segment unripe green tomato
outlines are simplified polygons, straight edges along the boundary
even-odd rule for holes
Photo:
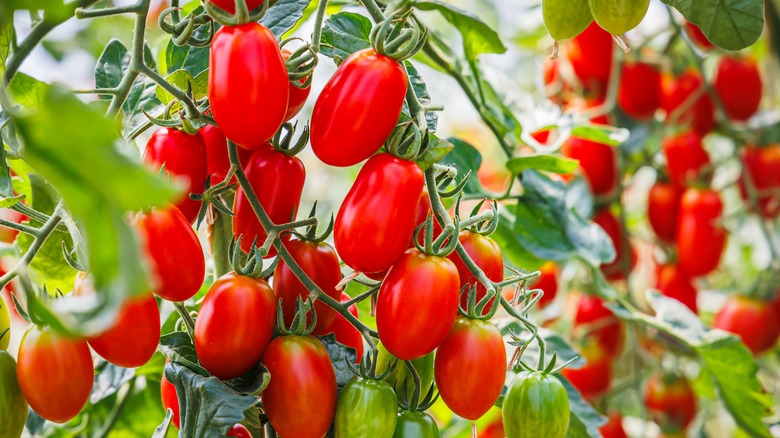
[[[424,412],[416,411],[405,411],[398,414],[395,430],[392,438],[440,438],[440,432],[437,425],[431,416]]]
[[[15,359],[6,351],[0,351],[0,438],[19,438],[23,431],[28,412],[28,405],[22,394],[17,379]]]
[[[584,31],[593,20],[588,2],[588,0],[542,0],[542,8],[544,23],[550,35],[557,41],[575,37]]]
[[[647,13],[649,6],[649,0],[589,0],[590,9],[593,16],[598,25],[613,35],[620,35],[633,29],[640,23]]]
[[[399,400],[403,400],[403,393],[404,385],[406,385],[407,395],[407,400],[411,400],[415,386],[413,377],[403,361],[398,360],[395,369],[389,374],[385,380],[392,386]],[[419,399],[422,399],[427,393],[433,383],[434,377],[434,365],[435,357],[433,352],[420,358],[412,360],[412,363],[419,376],[421,384],[421,389]],[[376,370],[377,374],[381,374],[397,359],[389,353],[380,342],[377,346],[379,351]]]
[[[339,397],[335,417],[335,434],[337,438],[391,438],[395,429],[397,410],[397,400],[391,385],[383,380],[366,379],[358,377],[348,383]]]
[[[10,314],[7,306],[2,298],[0,298],[0,336],[3,336],[0,339],[0,350],[7,350],[10,340]],[[9,330],[6,332],[7,328]]]
[[[524,372],[519,374],[514,378],[503,403],[503,419],[506,438],[565,438],[567,431],[570,417],[569,400],[564,386],[558,379],[551,375],[544,375],[539,372]]]

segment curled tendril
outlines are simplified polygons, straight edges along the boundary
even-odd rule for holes
[[[397,126],[386,143],[386,148],[389,153],[399,158],[406,160],[413,160],[418,154],[422,146],[423,134],[415,123],[411,122],[407,122]]]
[[[316,224],[306,227],[305,233],[300,233],[296,231],[292,232],[302,240],[304,240],[315,243],[324,242],[334,229],[334,217],[331,213],[331,217],[325,231],[319,235],[316,234],[317,230],[317,226]],[[308,218],[316,218],[317,201],[316,200],[309,214]]]
[[[172,36],[172,40],[175,45],[180,46],[187,45],[197,47],[205,47],[211,44],[215,31],[215,26],[214,22],[210,16],[206,14],[195,15],[194,12],[188,17],[183,20],[180,19],[179,14],[181,8],[175,7],[170,7],[163,11],[158,20],[158,24],[161,29]],[[194,32],[203,26],[206,26],[206,35],[203,37],[196,37]],[[171,21],[166,21],[169,16]]]
[[[318,65],[318,58],[317,53],[311,44],[307,43],[302,39],[297,37],[294,37],[283,40],[279,45],[280,49],[284,49],[284,46],[295,40],[303,41],[304,45],[291,52],[286,58],[285,62],[287,67],[289,81],[292,86],[303,89],[310,87],[315,67]]]
[[[383,21],[373,28],[370,37],[371,43],[376,52],[394,59],[400,62],[411,57],[423,47],[427,38],[428,30],[411,14],[412,10],[408,7],[394,11]]]
[[[304,148],[308,141],[309,137],[309,126],[306,124],[299,138],[293,143],[293,137],[297,127],[297,121],[295,124],[288,122],[281,126],[272,139],[271,143],[274,149],[289,156],[293,156],[300,152]]]

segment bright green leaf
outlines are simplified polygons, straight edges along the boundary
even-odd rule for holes
[[[438,162],[451,151],[454,149],[454,145],[447,141],[439,138],[432,134],[431,133],[428,146],[424,153],[416,159],[417,164],[424,170],[428,169],[429,167]]]
[[[321,37],[321,54],[333,59],[337,65],[354,52],[371,47],[369,40],[369,36],[372,28],[372,22],[366,17],[357,13],[345,12],[340,12],[329,17],[324,24]]]
[[[566,158],[558,155],[540,154],[532,155],[513,158],[507,162],[507,169],[514,175],[520,174],[526,170],[537,170],[546,171],[559,174],[569,174],[575,171],[579,165],[579,161]]]
[[[31,109],[35,109],[39,107],[42,99],[48,88],[46,84],[21,72],[15,75],[9,87],[9,91],[14,100],[26,108]]]
[[[426,0],[413,3],[416,9],[428,11],[437,11],[461,33],[465,55],[468,60],[475,60],[478,55],[484,53],[493,53],[500,54],[506,52],[506,48],[494,28],[483,22],[480,18],[473,14],[455,7],[446,2],[438,0]]]
[[[166,77],[167,81],[178,88],[186,91],[191,87],[193,96],[196,100],[207,96],[208,90],[208,72],[204,71],[194,78],[187,70],[181,69],[175,71]],[[176,98],[158,84],[154,90],[159,100],[166,105]]]
[[[743,49],[755,43],[762,34],[764,27],[764,0],[663,0],[662,1],[678,10],[688,21],[699,26],[707,38],[714,44],[722,48],[734,51]]]
[[[526,249],[520,242],[517,235],[514,230],[515,216],[509,212],[504,208],[499,209],[500,218],[497,229],[491,236],[500,245],[505,259],[516,267],[521,267],[525,269],[537,269],[543,265],[545,261],[535,256]]]
[[[629,131],[622,129],[613,127],[606,125],[585,125],[583,126],[579,126],[572,129],[570,136],[612,146],[618,146],[629,138]]]

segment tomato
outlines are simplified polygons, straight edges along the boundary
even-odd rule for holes
[[[210,185],[216,185],[224,180],[230,167],[230,163],[227,146],[227,139],[218,128],[212,125],[206,125],[199,131],[205,141],[207,162],[207,174],[210,175]],[[245,167],[248,160],[251,155],[251,151],[241,148],[237,148],[238,156],[243,168]],[[235,178],[230,181],[234,182]]]
[[[162,403],[165,410],[170,409],[172,410],[172,424],[178,429],[180,429],[180,408],[177,394],[175,386],[167,378],[163,372],[161,383],[161,393]]]
[[[340,208],[335,221],[334,236],[336,249],[345,264],[358,271],[370,273],[376,273],[384,271],[400,258],[409,245],[414,232],[418,203],[423,189],[424,179],[422,170],[413,162],[400,159],[388,154],[379,154],[368,160],[361,169],[353,186],[350,190]]]
[[[744,167],[744,171],[748,173],[754,188],[758,191],[761,214],[768,219],[780,215],[780,144],[773,144],[765,147],[757,147],[750,145],[744,148],[742,152],[742,160]],[[743,199],[747,201],[749,197],[744,183],[740,178],[740,190]]]
[[[198,358],[202,366],[219,379],[226,380],[239,377],[254,367],[261,358],[272,336],[276,321],[276,300],[270,286],[262,279],[257,279],[229,272],[215,281],[205,296],[195,323],[194,344]]]
[[[619,412],[611,412],[608,416],[608,422],[599,429],[603,437],[604,438],[628,438],[623,428],[622,421],[622,417]]]
[[[602,395],[608,391],[612,381],[612,365],[613,357],[597,342],[587,341],[580,349],[581,354],[587,363],[582,368],[576,369],[568,367],[563,369],[562,374],[587,399],[591,400]]]
[[[0,209],[0,219],[20,224],[28,219],[28,217],[10,208]],[[0,242],[9,243],[14,243],[19,232],[18,230],[6,227],[0,227]]]
[[[544,292],[538,303],[541,308],[553,302],[557,294],[558,288],[558,267],[555,262],[549,261],[544,264],[540,269],[541,275],[527,286],[530,289],[540,289]]]
[[[758,110],[762,99],[763,85],[756,59],[752,57],[739,57],[732,55],[723,55],[719,60],[713,86],[719,97],[727,115],[732,120],[744,122],[751,118]]]
[[[693,285],[690,278],[676,265],[671,264],[660,267],[658,274],[657,284],[657,288],[663,295],[677,300],[688,307],[693,312],[698,314],[697,299],[697,290]]]
[[[574,323],[575,327],[581,326],[587,324],[589,337],[597,341],[605,350],[608,355],[615,355],[619,353],[623,346],[623,330],[621,321],[604,305],[604,301],[594,295],[581,294],[578,299],[576,313],[574,319]],[[597,326],[596,330],[590,331],[590,326]]]
[[[245,173],[250,185],[270,218],[274,224],[283,224],[294,220],[300,202],[306,175],[303,163],[295,156],[289,156],[270,147],[264,147],[253,152],[245,168]],[[242,235],[241,249],[248,253],[252,248],[255,239],[258,246],[262,245],[267,235],[244,193],[243,188],[238,187],[234,203],[233,231],[236,236]],[[272,247],[266,257],[273,257],[278,252]]]
[[[404,399],[403,393],[406,389],[406,400],[411,400],[414,391],[415,385],[413,377],[405,363],[399,360],[394,368],[385,379],[388,383],[392,385],[399,401]],[[433,352],[411,361],[420,380],[420,398],[424,397],[431,387],[434,381],[434,368],[435,356]],[[383,373],[397,358],[393,357],[380,342],[377,346],[379,352],[376,369],[379,374]]]
[[[670,244],[674,242],[679,212],[679,207],[682,191],[674,184],[662,181],[657,181],[652,187],[648,196],[648,217],[651,227],[659,239]]]
[[[492,322],[459,318],[455,322],[448,336],[438,348],[434,367],[436,383],[441,397],[447,406],[456,414],[466,419],[474,421],[482,417],[494,404],[501,394],[506,376],[507,359],[505,346],[500,332]]]
[[[17,378],[17,371],[16,364],[12,356],[6,351],[0,350],[0,416],[3,420],[3,431],[0,435],[6,438],[13,438],[20,437],[24,429],[25,423],[28,413],[28,406],[27,402],[22,394]]]
[[[503,403],[503,423],[507,438],[530,438],[534,437],[557,438],[564,438],[568,429],[570,414],[568,397],[564,386],[556,377],[538,372],[523,372],[514,377]]]
[[[643,120],[652,118],[656,111],[661,105],[661,74],[656,66],[642,62],[625,62],[622,67],[622,72],[619,87],[617,101],[620,107],[626,114],[635,119]]]
[[[581,171],[589,183],[594,195],[601,196],[608,195],[615,190],[618,182],[618,164],[617,160],[616,149],[608,145],[576,137],[570,137],[564,143],[561,151],[564,156],[579,161]]]
[[[0,296],[0,350],[5,350],[9,347],[11,331],[10,333],[11,323],[10,314],[8,306],[5,303],[4,299]]]
[[[477,438],[505,438],[506,435],[504,429],[503,421],[501,417],[499,417],[492,422],[482,430],[478,432]]]
[[[503,257],[500,246],[492,238],[467,230],[462,230],[459,235],[459,241],[471,258],[492,282],[502,282],[504,275]],[[447,258],[455,264],[460,279],[459,290],[463,290],[463,286],[476,284],[476,303],[486,296],[487,291],[484,285],[476,279],[457,253],[453,251]],[[464,292],[460,297],[460,306],[465,310],[468,306],[468,294]],[[487,314],[494,301],[492,298],[482,313]]]
[[[376,320],[379,336],[387,350],[394,356],[403,360],[410,360],[421,357],[431,352],[444,341],[451,329],[456,315],[459,298],[459,278],[455,265],[449,259],[424,254],[416,249],[409,249],[391,268],[379,289],[376,307]]]
[[[196,294],[203,282],[205,275],[205,261],[202,247],[196,233],[178,209],[168,206],[163,209],[155,208],[138,216],[137,221],[139,232],[145,244],[151,269],[156,277],[157,283],[156,294],[162,298],[171,301],[185,301]]]
[[[23,335],[19,348],[18,357],[17,376],[20,388],[31,408],[43,418],[56,423],[64,423],[75,417],[86,404],[92,389],[94,373],[91,355],[86,341],[68,338],[56,332],[50,327],[31,326]]]
[[[271,424],[281,437],[320,438],[324,436],[330,427],[334,417],[337,399],[336,379],[333,365],[323,344],[317,339],[311,336],[301,336],[290,335],[275,338],[267,348],[262,361],[272,376],[269,384],[262,394],[262,403]]]
[[[392,438],[406,438],[410,437],[421,438],[440,438],[440,432],[436,423],[431,416],[424,412],[416,411],[410,411],[404,410],[399,413],[396,422],[395,430]]]
[[[702,139],[699,134],[694,131],[685,131],[675,136],[664,139],[662,147],[667,163],[668,172],[672,183],[679,187],[685,187],[691,182],[698,180],[701,176],[702,169],[710,164],[710,158],[703,146]]]
[[[186,191],[175,205],[181,210],[188,222],[193,222],[197,217],[202,202],[189,199],[189,193],[195,193],[199,194],[203,192],[207,176],[206,151],[206,144],[200,133],[191,135],[173,128],[162,128],[156,130],[147,143],[143,158],[144,162],[151,164],[156,170],[164,166],[166,175],[182,178],[186,184]]]
[[[613,37],[593,22],[579,35],[571,40],[571,44],[567,47],[566,54],[575,74],[586,88],[592,90],[601,95],[606,93],[610,75],[612,62],[614,61],[613,46]]]
[[[227,12],[231,14],[235,14],[235,0],[209,0],[209,2]],[[262,5],[263,0],[246,0],[247,9],[250,11]]]
[[[674,114],[678,122],[690,124],[693,129],[702,136],[713,130],[715,122],[715,108],[711,98],[705,93],[696,98],[693,103],[687,102],[694,94],[699,95],[704,87],[704,81],[699,72],[692,68],[687,70],[677,77],[665,76],[662,81],[663,96],[662,101],[662,106],[667,115],[667,119]]]
[[[299,88],[291,83],[289,84],[288,105],[287,110],[285,114],[284,121],[289,121],[299,113],[305,104],[311,90],[311,85],[304,88]],[[284,59],[287,60],[291,54],[291,52],[285,49],[281,49],[281,52]],[[304,78],[299,81],[302,85],[306,82],[307,78]]]
[[[96,353],[112,364],[127,368],[138,367],[148,362],[157,350],[161,327],[160,316],[157,302],[153,294],[149,293],[142,296],[130,298],[121,308],[113,326],[107,331],[88,339],[88,343]]]
[[[780,317],[770,303],[757,299],[735,295],[731,295],[716,316],[713,327],[730,332],[738,336],[747,347],[755,354],[759,354],[774,347],[780,334]]]
[[[319,96],[315,104],[311,120],[311,144],[313,152],[325,164],[342,167],[354,165],[368,158],[376,152],[390,136],[399,119],[407,89],[407,76],[403,66],[391,58],[377,53],[372,49],[364,49],[347,57],[329,81]]]
[[[365,379],[357,376],[347,384],[339,396],[335,419],[335,434],[340,437],[358,438],[391,437],[395,429],[398,408],[395,394],[392,388],[387,382],[381,380]]]
[[[691,277],[697,277],[705,275],[716,269],[719,264],[726,242],[726,234],[721,223],[723,212],[723,204],[718,193],[712,190],[691,188],[687,190],[682,197],[680,215],[678,222],[676,244],[678,252],[678,264]]]
[[[247,428],[239,423],[240,424],[236,424],[229,429],[226,435],[227,437],[246,438],[252,438],[251,434]]]
[[[655,373],[647,381],[644,399],[645,405],[649,414],[665,433],[672,432],[682,432],[691,424],[696,415],[697,409],[697,400],[687,379],[669,374]]]
[[[685,27],[691,39],[703,50],[707,50],[714,49],[716,46],[712,44],[699,27],[696,25],[687,21],[685,23]]]
[[[209,65],[208,94],[213,118],[225,136],[244,148],[255,149],[261,146],[273,136],[283,123],[288,104],[289,82],[286,66],[275,37],[269,29],[257,23],[252,22],[243,25],[222,27],[215,33],[211,45]]]
[[[363,336],[354,326],[341,315],[337,314],[335,319],[331,327],[337,341],[342,344],[355,350],[356,356],[355,363],[358,364],[361,362],[364,351]],[[357,318],[358,314],[357,306],[354,304],[347,309],[351,314]],[[341,299],[342,304],[348,301],[352,298],[347,294],[342,292]]]
[[[295,238],[286,243],[285,246],[299,266],[309,277],[326,294],[337,301],[341,299],[341,291],[335,288],[342,278],[338,257],[333,247],[326,243],[316,243]],[[285,323],[288,327],[291,324],[295,315],[297,298],[301,297],[305,299],[309,296],[309,292],[290,269],[284,261],[279,261],[274,273],[274,294],[281,302]],[[337,313],[324,303],[318,300],[314,304],[314,310],[318,316],[313,335],[324,335],[331,332]]]
[[[615,215],[607,208],[597,211],[593,218],[593,222],[597,224],[607,233],[611,240],[616,252],[616,256],[613,261],[602,265],[601,269],[610,281],[625,280],[625,273],[623,269],[624,250],[623,245],[623,235],[625,231]],[[638,262],[638,257],[632,244],[629,241],[629,264],[630,270],[634,269]]]

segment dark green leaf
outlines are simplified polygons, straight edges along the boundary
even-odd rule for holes
[[[559,174],[569,174],[575,171],[579,167],[579,162],[562,156],[545,154],[536,154],[527,156],[517,157],[509,160],[506,165],[509,171],[514,175],[520,174],[526,170],[537,170],[546,171]]]
[[[567,438],[583,438],[600,437],[599,428],[606,423],[607,419],[596,411],[566,379],[556,374],[555,377],[559,379],[563,384],[566,390],[569,400],[569,405],[571,414],[569,428],[567,432]]]
[[[271,6],[259,22],[267,27],[279,38],[295,26],[296,22],[304,15],[302,14],[312,0],[280,0]]]
[[[438,162],[447,154],[454,149],[454,146],[448,141],[440,139],[433,134],[429,134],[430,137],[428,146],[422,155],[416,159],[417,164],[424,170],[428,169],[429,167]]]
[[[449,138],[447,139],[455,148],[441,160],[441,164],[446,165],[454,166],[458,173],[455,183],[459,183],[470,171],[471,175],[464,189],[465,193],[485,193],[477,177],[477,173],[482,163],[482,157],[478,150],[468,143],[462,140],[455,138]]]
[[[103,362],[96,368],[95,379],[93,385],[92,392],[90,396],[90,403],[95,404],[117,392],[121,387],[135,376],[135,370],[116,366],[107,362]]]
[[[514,230],[515,216],[504,208],[499,209],[500,219],[497,230],[491,236],[501,247],[504,257],[516,267],[522,267],[526,269],[537,269],[543,265],[545,261],[535,256],[526,249],[520,242]]]
[[[3,14],[0,9],[0,78],[5,74],[5,66],[8,56],[10,46],[14,36],[13,21],[13,14]]]
[[[418,71],[410,61],[405,61],[404,65],[409,76],[409,79],[419,103],[424,106],[427,106],[431,104],[431,99],[426,85]],[[435,132],[438,124],[438,115],[436,112],[432,111],[426,113],[426,120],[428,128],[431,132]],[[404,111],[408,113],[408,107],[404,106]]]
[[[113,88],[118,86],[129,64],[130,59],[128,50],[122,42],[117,39],[111,39],[105,47],[102,53],[96,63],[94,71],[95,77],[95,84],[97,88]],[[110,99],[112,96],[99,96],[103,99]]]
[[[35,109],[39,107],[42,99],[47,89],[47,85],[44,83],[23,73],[19,72],[14,77],[9,87],[9,92],[16,102],[29,109]]]
[[[420,10],[431,11],[437,11],[461,33],[463,42],[464,52],[468,60],[475,60],[478,55],[484,53],[495,53],[500,54],[505,52],[506,48],[494,28],[485,23],[478,17],[471,13],[455,7],[446,2],[438,0],[426,0],[414,2],[415,7]]]
[[[244,394],[258,394],[264,390],[268,385],[270,381],[270,374],[267,369],[262,363],[258,362],[250,371],[239,377],[226,382],[229,386],[238,392]]]
[[[205,377],[209,375],[208,371],[200,366],[194,346],[193,342],[188,333],[181,331],[176,331],[161,336],[160,343],[160,351],[164,356],[172,361],[186,365],[190,369]]]
[[[195,47],[187,45],[183,46],[176,46],[171,39],[169,39],[165,50],[164,63],[162,60],[160,70],[165,74],[170,74],[179,69],[185,69],[194,77],[207,70],[209,62],[209,47]],[[193,34],[195,37],[204,38],[206,34],[206,27],[204,26],[195,30]],[[164,69],[162,64],[165,64]]]
[[[764,29],[764,0],[663,0],[662,1],[678,10],[688,21],[699,26],[707,38],[714,44],[722,48],[735,51],[748,47],[757,41]]]
[[[324,345],[327,350],[335,369],[337,386],[342,389],[355,375],[349,368],[347,363],[354,364],[356,357],[355,350],[337,342],[333,333],[326,336],[318,338]]]
[[[326,21],[323,28],[321,38],[321,54],[333,59],[337,65],[354,52],[371,47],[369,37],[372,27],[371,21],[366,17],[357,13],[345,12],[340,12],[329,17]]]

